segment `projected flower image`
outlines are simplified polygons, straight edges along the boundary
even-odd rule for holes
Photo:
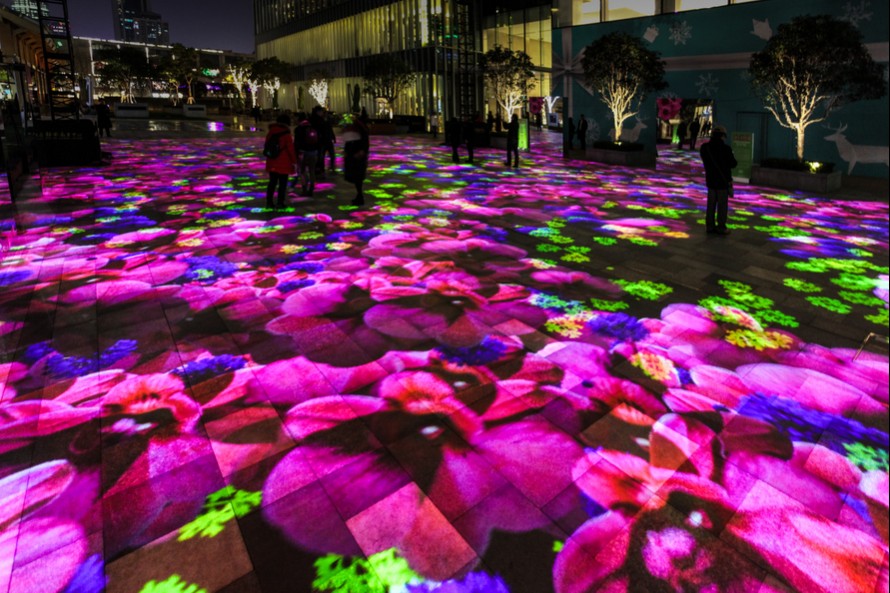
[[[0,229],[0,591],[14,593],[301,591],[324,593],[867,592],[886,590],[888,579],[888,357],[879,344],[856,355],[862,337],[887,334],[888,204],[738,186],[730,217],[731,237],[706,236],[702,223],[705,190],[699,165],[679,150],[660,155],[658,169],[639,171],[562,159],[548,140],[523,157],[522,168],[504,169],[500,152],[479,150],[476,166],[452,164],[450,149],[419,138],[373,138],[366,207],[349,206],[349,188],[337,175],[318,182],[313,199],[296,197],[283,211],[264,209],[265,175],[254,137],[109,142],[108,166],[46,171],[43,195],[4,209]]]

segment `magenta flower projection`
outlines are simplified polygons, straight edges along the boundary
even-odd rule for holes
[[[701,223],[704,189],[698,164],[675,150],[661,155],[658,170],[642,172],[561,159],[546,141],[516,169],[503,170],[500,153],[479,151],[478,166],[452,165],[450,151],[413,137],[373,142],[367,209],[348,206],[346,185],[335,176],[317,184],[314,200],[296,198],[284,212],[263,209],[265,174],[251,137],[113,142],[110,166],[47,172],[42,196],[3,210],[0,237],[0,591],[69,593],[218,591],[230,585],[256,591],[499,593],[690,592],[869,592],[886,590],[888,575],[888,358],[877,348],[853,356],[865,334],[887,334],[888,204],[738,187],[731,214],[732,238],[705,236]]]

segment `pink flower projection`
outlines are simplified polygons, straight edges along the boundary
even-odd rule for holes
[[[765,576],[761,566],[768,566],[795,591],[868,591],[887,569],[882,565],[887,544],[886,531],[863,539],[860,524],[846,525],[835,519],[848,496],[868,501],[886,517],[886,502],[874,505],[869,480],[845,458],[818,447],[796,446],[792,452],[771,427],[746,420],[690,417],[668,414],[649,424],[649,460],[624,452],[600,448],[592,449],[575,470],[582,491],[606,510],[583,525],[567,542],[553,569],[558,593],[584,593],[594,591],[682,591],[787,591],[782,584],[760,586]],[[832,469],[830,477],[811,473],[814,456]],[[774,447],[764,447],[766,440],[751,438],[755,433],[772,439]]]
[[[280,462],[267,481],[263,498],[273,502],[266,510],[267,517],[296,544],[313,550],[352,554],[344,533],[336,528],[339,513],[317,514],[329,497],[364,552],[369,555],[395,547],[426,578],[445,580],[463,572],[474,555],[448,554],[463,542],[481,555],[493,530],[522,531],[543,527],[550,521],[534,506],[546,503],[572,484],[568,465],[550,463],[553,458],[578,459],[583,455],[579,444],[538,414],[542,406],[558,397],[544,388],[560,374],[552,364],[527,362],[505,382],[492,372],[433,362],[426,370],[405,371],[385,377],[369,390],[369,395],[327,395],[296,405],[288,413],[285,424],[299,445]],[[382,534],[373,527],[395,520],[398,525]],[[459,532],[448,522],[464,516]],[[316,475],[323,489],[309,487],[313,482]]]
[[[219,140],[152,141],[152,159],[131,144],[103,171],[57,173],[32,211],[0,224],[0,338],[7,347],[0,373],[0,592],[98,593],[132,561],[144,583],[169,578],[156,570],[188,559],[178,539],[186,525],[247,543],[269,533],[287,558],[363,557],[394,550],[416,576],[407,589],[469,591],[479,582],[517,593],[530,588],[502,562],[513,541],[544,540],[549,556],[521,558],[548,581],[534,593],[698,592],[825,593],[884,590],[888,579],[887,355],[812,343],[826,309],[784,315],[785,301],[765,299],[737,282],[714,281],[713,294],[684,285],[649,282],[633,256],[694,240],[701,184],[689,178],[690,161],[671,153],[645,177],[621,168],[595,170],[577,162],[538,158],[534,173],[448,166],[450,154],[408,138],[374,148],[370,167],[375,205],[358,211],[323,199],[272,213],[262,210],[262,169],[250,147]],[[781,285],[839,311],[847,306],[879,332],[886,322],[886,205],[771,194],[744,185],[735,223],[788,259]],[[236,489],[262,508],[237,518],[207,501]],[[294,590],[311,589],[312,575],[290,574]],[[260,576],[263,550],[244,545]],[[184,166],[203,170],[200,183],[181,178]]]

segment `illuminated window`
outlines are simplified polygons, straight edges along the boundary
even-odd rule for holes
[[[606,20],[609,21],[626,19],[653,15],[657,14],[657,0],[607,0],[606,9]]]
[[[693,10],[727,5],[728,0],[675,0],[676,10],[679,11]]]

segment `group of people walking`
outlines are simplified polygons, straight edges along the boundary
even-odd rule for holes
[[[301,196],[313,197],[317,175],[324,175],[325,158],[330,157],[330,173],[335,172],[334,131],[322,107],[316,107],[310,117],[298,113],[295,133],[291,133],[289,115],[281,115],[270,127],[266,137],[266,144],[272,143],[278,150],[266,150],[266,169],[269,173],[265,204],[270,208],[284,208],[289,175],[296,173],[302,189]],[[706,229],[708,234],[729,235],[730,231],[727,226],[729,199],[732,193],[732,169],[738,165],[732,150],[725,142],[727,134],[723,126],[709,127],[710,139],[700,147],[700,156],[705,172],[707,190]],[[369,144],[369,131],[364,118],[357,113],[349,117],[341,135],[343,142],[343,165],[346,180],[355,186],[356,195],[351,204],[364,206],[363,184],[367,173]],[[463,144],[467,151],[467,162],[473,165],[476,140],[476,120],[467,117],[463,122],[452,116],[445,126],[447,142],[452,150],[453,163],[460,163],[459,147]],[[507,135],[506,167],[519,167],[519,118],[513,113],[509,122],[504,123]],[[567,121],[569,139],[577,134],[582,148],[586,145],[587,121],[582,113],[577,130],[569,117]],[[689,128],[693,149],[699,130],[696,125]],[[431,121],[431,132],[436,139],[438,131],[438,118]],[[273,200],[277,190],[277,201]]]
[[[486,128],[490,134],[491,128],[494,124],[490,112],[488,121],[482,121],[480,117],[466,118],[462,121],[453,116],[447,123],[445,129],[446,140],[452,151],[452,162],[456,164],[460,163],[459,147],[463,145],[467,150],[467,164],[474,164],[474,153],[477,142],[477,128]],[[509,122],[501,122],[506,132],[506,167],[519,168],[519,119],[517,114],[513,114]],[[437,138],[437,129],[433,127],[433,138]]]
[[[296,114],[296,127],[291,131],[291,116],[282,113],[270,126],[265,139],[264,152],[266,159],[265,169],[270,174],[266,190],[266,206],[271,209],[285,207],[289,177],[295,174],[294,187],[299,183],[302,197],[314,197],[317,179],[325,177],[325,163],[329,158],[329,172],[336,173],[336,157],[334,147],[337,139],[332,124],[323,107],[317,105],[308,116],[303,112]],[[369,144],[369,131],[362,118],[354,113],[342,133],[344,178],[356,187],[356,195],[351,204],[364,205],[363,183],[366,176]]]
[[[711,121],[706,121],[703,125],[697,118],[690,121],[683,120],[679,123],[677,128],[678,148],[682,149],[686,144],[690,150],[695,150],[699,138],[703,136],[706,137],[711,133]]]

